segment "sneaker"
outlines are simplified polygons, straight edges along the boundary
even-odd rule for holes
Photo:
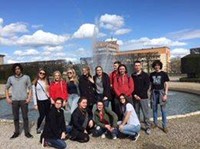
[[[102,140],[103,139],[106,137],[104,132],[101,136]]]
[[[117,137],[114,133],[112,136],[113,141],[114,140],[118,139],[117,138]]]
[[[166,133],[168,133],[168,129],[165,127],[164,126],[163,131]]]
[[[145,131],[147,135],[150,135],[151,133],[151,129],[149,128],[148,127]]]
[[[36,133],[39,134],[41,133],[41,131],[38,127],[38,129],[36,129]]]
[[[44,137],[42,140],[42,147],[45,148],[43,147],[48,147],[49,146],[47,141],[45,141]]]
[[[9,138],[12,139],[17,138],[19,135],[19,133],[15,133]]]
[[[31,133],[27,133],[24,135],[28,138],[33,138],[33,135],[29,134]]]
[[[139,133],[136,133],[134,137],[132,138],[133,142],[136,142],[140,135]]]

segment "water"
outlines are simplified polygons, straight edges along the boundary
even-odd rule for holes
[[[175,115],[185,114],[197,111],[200,111],[200,96],[197,96],[197,95],[180,92],[170,91],[168,95],[167,112],[168,116]],[[0,103],[0,119],[3,119],[12,120],[12,113],[11,106],[7,104],[5,100],[1,100]],[[36,121],[38,117],[38,111],[37,111],[33,109],[33,105],[32,101],[29,105],[29,120],[32,121]],[[70,114],[69,112],[65,112],[65,113],[67,120],[69,120]],[[159,112],[158,112],[159,114],[161,113]],[[151,112],[152,114],[152,111]]]

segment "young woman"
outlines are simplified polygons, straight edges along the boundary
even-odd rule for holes
[[[41,131],[40,127],[42,122],[45,117],[47,117],[48,113],[50,109],[51,102],[49,98],[49,84],[45,70],[41,68],[41,70],[40,68],[37,74],[37,77],[34,79],[32,87],[33,92],[33,96],[34,108],[39,111],[39,116],[37,122],[36,134],[37,133],[41,133]]]
[[[158,122],[157,118],[158,116],[157,112],[158,108],[158,104],[160,104],[162,116],[162,124],[163,130],[166,134],[168,132],[167,125],[167,121],[166,106],[167,100],[168,88],[168,84],[169,78],[167,73],[163,71],[162,70],[163,65],[161,61],[159,60],[155,60],[152,65],[152,67],[155,71],[150,74],[151,90],[151,97],[153,112],[153,119],[154,123],[153,128],[157,127],[158,126]]]
[[[96,86],[96,90],[97,100],[103,100],[104,102],[104,104],[107,108],[109,105],[109,101],[111,98],[110,82],[109,76],[104,72],[103,71],[102,67],[101,66],[97,66],[95,69],[96,74],[95,75],[93,78]]]
[[[58,98],[62,98],[63,100],[63,105],[61,106],[65,107],[67,103],[68,95],[67,89],[67,85],[66,83],[62,78],[60,71],[55,71],[53,74],[53,80],[50,85],[49,89],[49,93],[51,100],[51,104],[54,104],[56,99]]]
[[[141,128],[141,126],[139,120],[135,111],[132,104],[129,103],[127,97],[126,98],[125,94],[121,94],[119,97],[120,102],[121,106],[120,105],[121,109],[121,110],[123,114],[123,120],[118,122],[119,126],[119,131],[124,134],[128,135],[135,141],[137,140],[139,136],[139,132]]]
[[[93,79],[90,73],[90,68],[88,66],[84,66],[82,70],[82,74],[79,79],[79,85],[80,93],[80,97],[86,97],[87,99],[87,104],[90,111],[92,112],[93,106],[95,103],[96,105],[96,95],[95,97],[96,93],[95,84]]]
[[[78,102],[78,106],[73,113],[71,117],[71,120],[70,125],[72,126],[72,130],[70,134],[71,136],[71,140],[77,141],[80,142],[88,142],[89,140],[89,132],[90,134],[93,127],[94,127],[94,123],[92,119],[92,114],[87,111],[87,98],[83,97],[81,97]]]
[[[65,149],[67,145],[66,144],[64,140],[66,136],[65,132],[66,130],[64,115],[64,111],[61,109],[63,104],[63,99],[61,98],[56,98],[54,104],[51,108],[45,123],[44,130],[42,134],[41,135],[40,141],[43,145],[44,146],[48,146],[60,149]]]
[[[93,134],[93,136],[97,137],[101,135],[102,138],[105,138],[105,134],[111,134],[112,138],[112,139],[116,139],[117,137],[117,121],[118,119],[116,114],[108,108],[106,107],[104,107],[104,102],[100,100],[97,103],[97,109],[94,113],[94,120],[96,124],[96,128]]]
[[[68,100],[68,104],[70,109],[71,115],[76,108],[77,108],[77,104],[79,97],[78,79],[78,78],[74,69],[72,68],[68,68],[67,71],[67,79],[66,77],[67,83],[69,96]]]

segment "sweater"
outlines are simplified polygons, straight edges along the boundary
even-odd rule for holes
[[[58,99],[58,97],[62,98],[65,102],[68,98],[67,85],[65,81],[63,79],[62,81],[56,82],[51,82],[49,89],[49,94],[51,98],[55,101],[57,97]]]

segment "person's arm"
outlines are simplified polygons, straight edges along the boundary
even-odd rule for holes
[[[11,85],[11,81],[10,77],[9,77],[5,86],[5,92],[6,100],[8,104],[12,104],[12,100],[10,99],[9,90],[9,89]]]
[[[131,96],[134,90],[134,82],[132,78],[133,77],[129,77],[128,79],[128,83],[129,89],[127,93],[127,96]]]
[[[51,104],[54,104],[55,103],[54,98],[53,85],[53,83],[51,83],[49,87],[49,97],[50,95]]]
[[[168,82],[164,82],[164,90],[163,101],[166,101],[167,100],[168,90]]]
[[[116,128],[117,126],[118,117],[117,116],[113,111],[106,107],[105,109],[108,114],[112,117],[112,125],[111,123],[112,127]]]
[[[36,90],[36,86],[34,85],[32,85],[32,89],[33,97],[32,95],[34,106],[34,107],[37,111],[38,108],[37,105],[37,101]]]
[[[124,126],[128,121],[130,117],[131,113],[131,111],[127,111],[125,115],[125,118],[123,120],[121,125],[123,125]]]
[[[119,86],[118,80],[117,79],[119,78],[115,77],[113,83],[113,87],[114,91],[117,96],[117,98],[120,94],[120,92],[118,88]]]
[[[26,99],[26,103],[29,103],[31,101],[32,97],[32,86],[31,81],[29,75],[27,79],[28,95],[28,98]]]

